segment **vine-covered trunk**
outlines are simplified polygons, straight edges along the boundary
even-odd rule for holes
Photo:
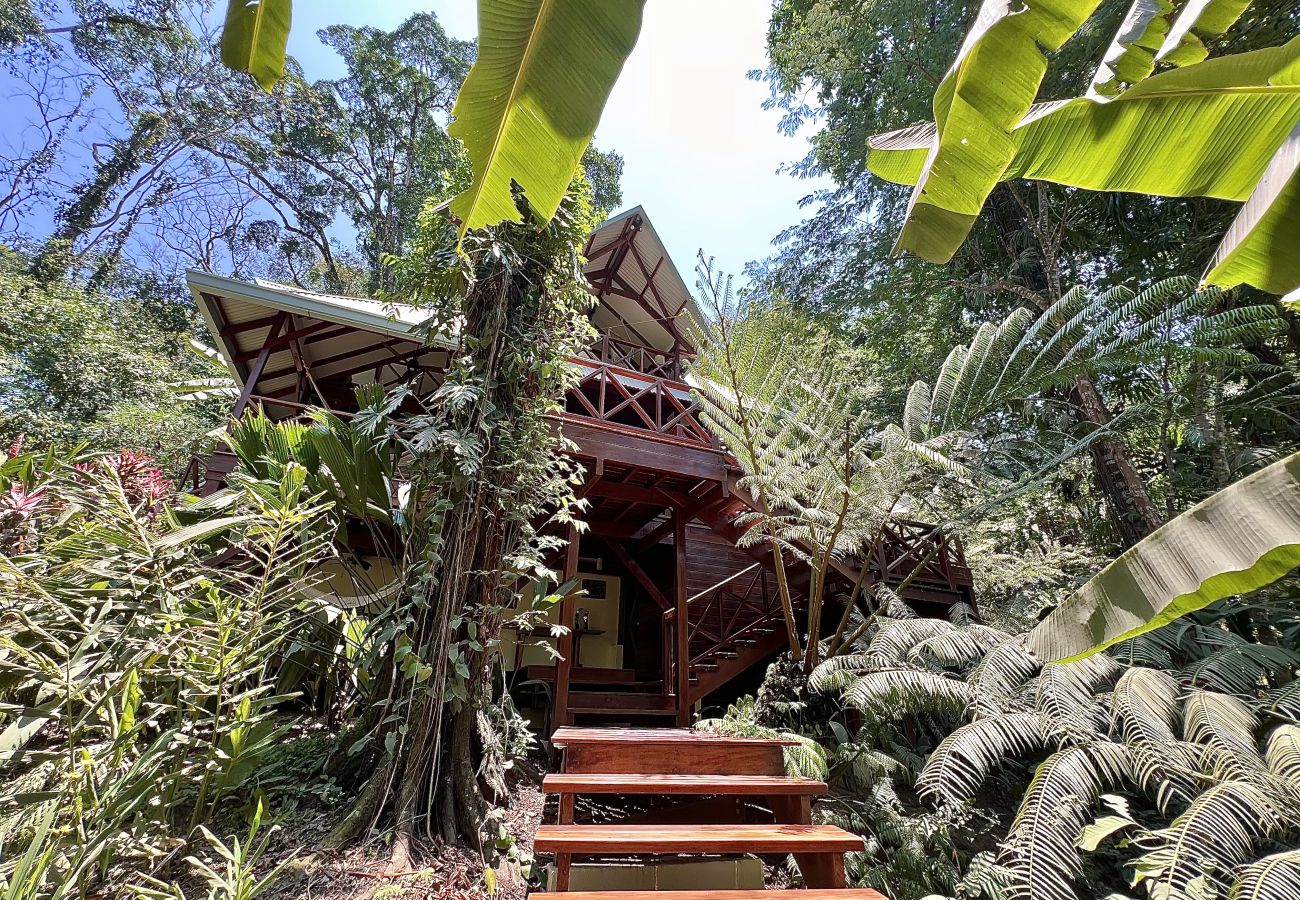
[[[578,278],[578,247],[590,224],[570,209],[545,226],[532,219],[468,237],[458,253],[447,226],[396,265],[397,282],[410,282],[410,295],[430,298],[435,331],[459,337],[439,386],[430,396],[400,395],[395,402],[417,407],[392,428],[403,448],[410,495],[405,512],[403,561],[407,598],[392,614],[386,668],[392,684],[372,715],[377,766],[366,794],[373,805],[366,818],[390,822],[394,830],[393,868],[408,870],[415,843],[434,839],[484,850],[487,814],[504,791],[504,745],[498,728],[487,723],[502,707],[495,693],[499,634],[507,617],[517,615],[518,585],[544,576],[546,556],[564,544],[538,527],[574,504],[575,464],[563,454],[548,414],[573,375],[564,361],[591,335],[585,313],[592,303]]]

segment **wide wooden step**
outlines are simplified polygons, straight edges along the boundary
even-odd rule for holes
[[[558,747],[570,747],[604,745],[669,746],[685,744],[702,744],[713,747],[793,746],[799,744],[797,740],[733,736],[715,733],[672,728],[587,728],[567,726],[555,730],[551,742]]]
[[[546,774],[542,788],[549,793],[599,794],[744,795],[785,795],[808,796],[827,793],[827,785],[823,782],[792,777],[755,775],[677,775],[655,774],[565,774]]]
[[[742,890],[736,889],[718,890],[662,891],[585,891],[542,893],[533,893],[529,895],[530,900],[888,900],[885,896],[871,889],[827,888],[829,889],[806,888],[802,889],[767,890]]]
[[[688,826],[630,825],[542,825],[536,832],[534,847],[538,852],[595,855],[644,855],[690,853],[737,854],[800,854],[839,853],[863,850],[863,839],[835,826],[819,825],[692,825]]]
[[[666,715],[675,714],[677,710],[676,697],[654,693],[574,691],[569,694],[568,708],[570,713],[598,713],[644,715]]]

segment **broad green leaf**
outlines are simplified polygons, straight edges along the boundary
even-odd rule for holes
[[[1242,201],[1248,198],[1276,152],[1300,117],[1300,41],[1299,37],[1282,46],[1218,58],[1153,76],[1104,104],[1083,98],[1037,106],[1016,129],[1017,154],[1005,177],[1046,180],[1091,190],[1126,191],[1165,196],[1203,196]]]
[[[1070,597],[1029,633],[1028,647],[1043,660],[1073,660],[1160,627],[1225,597],[1247,593],[1274,581],[1300,565],[1300,456],[1298,452],[1224,489],[1174,519],[1124,553]]]
[[[1090,97],[1110,97],[1120,92],[1124,86],[1137,83],[1153,72],[1156,56],[1170,30],[1170,17],[1175,9],[1169,0],[1135,0],[1122,23],[1095,74],[1088,91]]]
[[[1011,133],[1033,105],[1047,68],[1047,53],[1057,50],[1088,20],[1100,0],[984,0],[975,22],[933,99],[937,139],[913,192],[905,222],[895,249],[911,251],[931,261],[946,262],[965,239],[987,197],[1017,154]]]
[[[221,59],[226,66],[237,71],[249,73],[268,93],[285,74],[286,50],[291,21],[291,0],[228,0],[227,13],[221,39]]]
[[[1119,830],[1137,824],[1132,818],[1116,815],[1106,815],[1099,818],[1092,823],[1083,827],[1076,845],[1081,849],[1090,852],[1095,852],[1102,841]]]
[[[1186,65],[1203,60],[1209,53],[1203,39],[1221,36],[1244,12],[1253,0],[1191,0],[1184,7],[1170,29],[1156,56],[1156,61],[1174,65]]]
[[[1300,122],[1276,153],[1258,184],[1232,224],[1210,263],[1204,281],[1226,288],[1247,283],[1274,294],[1285,294],[1300,286],[1300,253],[1295,250],[1300,234]]]
[[[1126,191],[1166,196],[1203,196],[1245,201],[1272,165],[1285,171],[1287,155],[1274,162],[1300,118],[1300,41],[1299,37],[1282,46],[1215,59],[1152,76],[1107,102],[1084,98],[1035,105],[1011,135],[1016,153],[1001,177],[1040,179],[1093,190]],[[1256,221],[1239,270],[1216,273],[1212,283],[1265,280],[1277,293],[1297,283],[1268,273],[1270,266],[1286,272],[1296,239],[1287,198],[1295,187],[1279,188],[1271,204],[1265,189],[1257,206],[1268,205],[1270,214]],[[868,163],[871,170],[881,177],[901,183],[920,183],[941,131],[933,125],[921,125],[874,137]],[[952,250],[933,253],[917,251],[931,261],[944,261]],[[954,202],[952,212],[962,217],[973,215],[972,208]]]
[[[532,210],[545,219],[554,215],[590,141],[612,87],[636,41],[640,29],[644,0],[479,0],[479,54],[458,96],[448,132],[463,141],[469,154],[473,178],[470,187],[452,201],[451,210],[461,221],[461,231],[521,219],[511,189],[512,179],[522,187]]]
[[[223,517],[202,521],[177,529],[165,535],[157,540],[156,544],[161,547],[169,547],[180,546],[200,541],[229,529],[237,525],[253,520],[254,516],[248,515]]]

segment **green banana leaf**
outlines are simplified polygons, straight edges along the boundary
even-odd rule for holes
[[[1253,193],[1234,221],[1210,263],[1204,279],[1206,283],[1229,287],[1245,282],[1275,294],[1285,294],[1300,285],[1300,253],[1295,250],[1300,232],[1300,122],[1291,133],[1278,150]]]
[[[1248,199],[1300,118],[1300,41],[1300,37],[1282,46],[1210,60],[1150,77],[1105,103],[1088,97],[1035,105],[1010,135],[1016,153],[1000,177],[1045,180],[1095,190],[1118,190],[1168,196],[1205,196],[1242,201]],[[873,137],[867,166],[878,176],[897,183],[921,184],[926,172],[926,160],[941,137],[935,125],[920,125]],[[1261,228],[1253,245],[1259,252],[1239,255],[1231,277],[1260,286],[1277,281],[1248,260],[1291,252],[1296,232],[1290,232],[1291,243],[1263,243],[1272,230]],[[949,228],[917,252],[934,262],[946,261],[965,236],[967,228]],[[973,218],[972,205],[951,204],[960,219]],[[1228,269],[1213,283],[1228,284]]]
[[[911,251],[931,261],[947,262],[969,231],[985,200],[1017,153],[1011,133],[1034,103],[1047,68],[1047,53],[1059,49],[1087,20],[1100,3],[1093,0],[985,0],[955,60],[936,91],[933,104],[937,140],[915,184],[906,220],[894,249]]]
[[[1157,55],[1169,34],[1174,7],[1170,0],[1135,0],[1095,73],[1088,92],[1089,97],[1109,97],[1118,94],[1124,86],[1138,83],[1154,70]]]
[[[1124,553],[1072,595],[1029,633],[1028,647],[1043,660],[1079,659],[1125,640],[1160,627],[1225,597],[1247,593],[1278,579],[1300,564],[1300,456],[1298,452],[1224,489],[1174,519]]]
[[[522,187],[532,210],[547,220],[554,215],[590,141],[612,87],[639,35],[644,0],[479,0],[479,54],[457,98],[448,132],[466,145],[474,178],[469,188],[452,201],[451,210],[460,219],[462,236],[467,229],[521,219],[511,189],[512,179]]]
[[[285,73],[287,41],[291,23],[291,0],[228,0],[227,13],[221,37],[221,59],[226,66],[236,71],[249,73],[265,91],[270,92]]]
[[[1209,52],[1204,40],[1224,34],[1251,4],[1252,0],[1191,0],[1183,8],[1178,18],[1173,24],[1156,56],[1156,61],[1176,65],[1188,65],[1205,59]]]

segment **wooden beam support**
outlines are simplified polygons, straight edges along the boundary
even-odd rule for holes
[[[575,610],[574,599],[575,590],[570,590],[560,602],[559,623],[566,629],[558,641],[559,658],[556,667],[555,706],[551,723],[552,730],[568,724],[571,675],[575,642],[573,631]],[[580,535],[575,525],[569,525],[563,573],[564,582],[577,577],[579,563]]]
[[[653,581],[640,565],[628,552],[619,541],[612,538],[604,538],[604,541],[621,563],[663,611],[673,607],[673,603]]]
[[[689,700],[690,672],[686,535],[686,520],[682,511],[675,511],[672,517],[674,538],[674,596],[675,606],[674,625],[675,647],[675,666],[678,726],[689,726],[692,712]]]
[[[712,505],[726,500],[725,492],[717,495],[712,487],[706,493],[682,508],[682,513],[687,522],[696,518],[706,509]],[[641,553],[658,544],[673,531],[673,521],[671,518],[658,526],[639,540],[634,548],[634,552]]]
[[[271,352],[270,342],[285,325],[288,320],[288,314],[282,312],[276,317],[277,321],[272,325],[264,345],[245,375],[243,387],[231,414],[231,418],[239,418],[247,407],[250,399],[254,394],[257,384],[261,377],[267,361]]]

